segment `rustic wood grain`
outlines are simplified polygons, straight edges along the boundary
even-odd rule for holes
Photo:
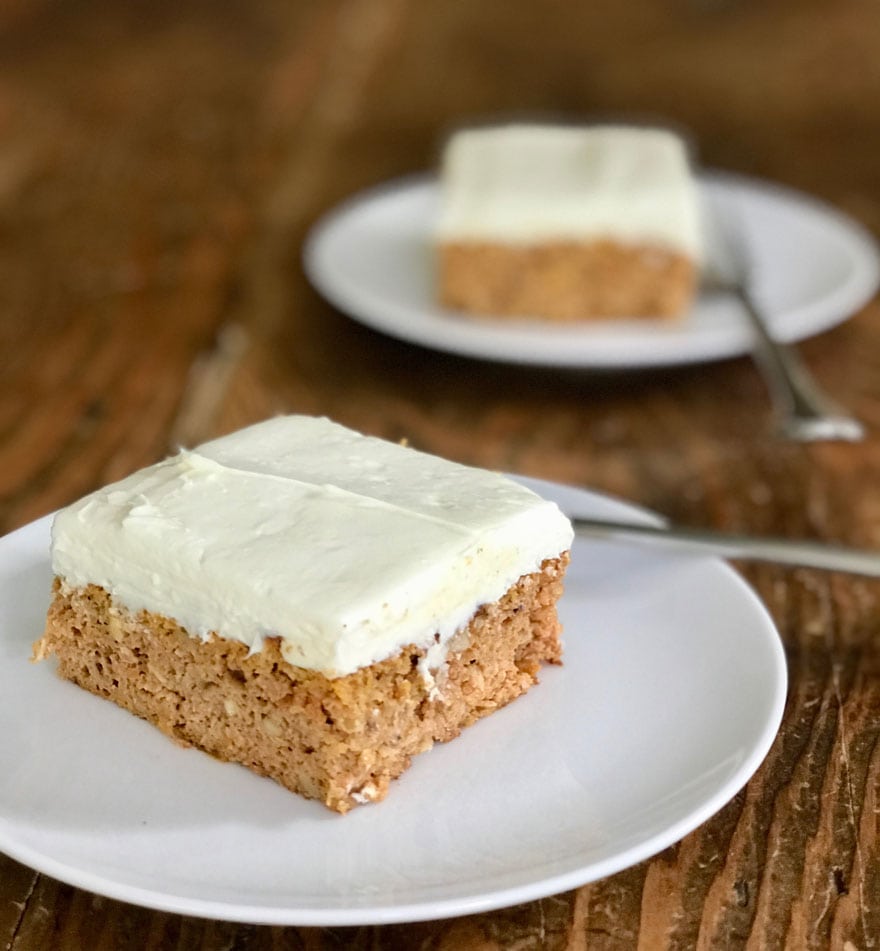
[[[792,446],[779,441],[760,379],[747,359],[694,368],[618,375],[514,368],[430,352],[379,336],[341,316],[308,286],[298,261],[304,236],[320,214],[361,187],[432,166],[442,137],[455,125],[501,115],[659,117],[690,131],[705,163],[774,179],[825,197],[880,233],[880,22],[871,1],[770,0],[763,4],[717,0],[574,4],[420,4],[410,0],[324,0],[314,3],[64,3],[19,0],[0,9],[0,528],[8,531],[164,454],[279,411],[325,413],[349,425],[478,465],[518,471],[609,491],[693,523],[880,545],[880,303],[801,348],[818,378],[868,424],[868,441],[859,445]],[[801,570],[741,566],[780,627],[792,682],[781,732],[754,780],[714,817],[655,859],[572,892],[508,910],[443,922],[345,929],[272,928],[203,921],[138,908],[69,888],[0,854],[0,949],[413,949],[617,951],[669,948],[870,949],[880,938],[880,582]]]

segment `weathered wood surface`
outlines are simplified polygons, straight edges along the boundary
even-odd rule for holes
[[[20,0],[0,9],[0,527],[8,531],[112,478],[160,458],[171,446],[219,433],[280,410],[325,413],[345,423],[471,463],[514,470],[614,492],[685,520],[724,528],[797,534],[880,546],[880,304],[801,349],[819,378],[870,426],[866,444],[802,447],[781,444],[772,431],[763,387],[746,359],[705,368],[617,376],[521,370],[434,354],[374,335],[333,311],[307,286],[298,263],[302,238],[318,214],[358,188],[432,165],[441,136],[457,123],[505,113],[668,117],[694,130],[705,162],[776,179],[825,197],[880,232],[880,23],[873,3],[782,0],[761,4],[713,2],[553,4],[421,4],[411,0],[337,0],[297,4],[54,3]],[[0,855],[0,949],[435,949],[874,948],[880,941],[880,583],[766,566],[744,570],[781,627],[792,684],[782,731],[756,777],[719,815],[652,861],[576,891],[510,910],[447,922],[354,929],[270,928],[201,921],[138,909],[69,888]]]

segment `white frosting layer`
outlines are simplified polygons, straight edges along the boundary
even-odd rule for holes
[[[608,238],[627,243],[652,243],[699,258],[700,238],[698,195],[683,141],[671,132],[659,129],[609,126],[582,127],[515,125],[463,131],[452,136],[445,149],[442,165],[442,202],[436,237],[441,241],[474,240],[508,243],[530,243],[549,240],[590,240]]]
[[[53,523],[53,571],[70,585],[99,584],[130,611],[146,609],[175,619],[195,635],[217,633],[259,650],[265,636],[281,636],[283,654],[290,663],[338,676],[385,658],[411,643],[426,647],[447,641],[481,604],[496,600],[521,576],[570,547],[572,526],[556,506],[509,479],[358,434],[325,419],[292,416],[276,418],[177,455],[96,492],[58,513]]]

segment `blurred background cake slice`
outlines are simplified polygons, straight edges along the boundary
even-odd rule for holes
[[[683,139],[666,129],[614,126],[511,125],[459,131],[448,141],[443,155],[441,175],[442,204],[437,233],[440,299],[444,306],[472,314],[537,317],[557,322],[610,317],[679,318],[689,310],[695,290],[701,251],[697,188]]]

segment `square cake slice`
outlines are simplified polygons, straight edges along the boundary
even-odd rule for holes
[[[34,648],[37,660],[56,654],[60,675],[152,722],[175,740],[245,766],[341,813],[357,804],[381,799],[412,757],[514,699],[534,684],[541,664],[561,659],[557,608],[572,535],[571,525],[557,507],[512,480],[353,432],[324,418],[281,416],[179,454],[91,494],[55,515],[52,534],[54,594],[44,635]]]
[[[688,312],[694,295],[701,252],[698,195],[683,139],[658,127],[513,125],[460,131],[451,137],[444,152],[441,170],[441,211],[436,234],[441,304],[467,313],[500,316],[524,316],[562,322],[599,318],[642,317],[676,318]]]

